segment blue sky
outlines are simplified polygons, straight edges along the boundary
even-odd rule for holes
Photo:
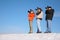
[[[45,16],[45,8],[47,5],[52,6],[52,8],[56,9],[55,10],[54,19],[53,17],[52,26],[52,32],[55,33],[60,33],[60,7],[59,3],[60,5],[60,0],[0,0],[0,33],[28,33],[29,31],[29,27],[27,13],[28,15],[27,11],[30,9],[33,9],[35,11],[36,6],[37,7],[41,7],[42,8],[44,13],[44,17],[41,23],[43,33],[46,29],[46,25]],[[37,28],[36,21],[36,17],[33,22],[33,26],[34,34],[36,32]]]

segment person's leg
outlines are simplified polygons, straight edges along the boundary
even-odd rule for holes
[[[46,20],[46,32],[44,33],[48,33],[48,28],[49,24],[48,26],[48,20]]]
[[[48,25],[48,20],[46,20],[47,24],[46,22],[47,26],[47,31],[45,32],[48,32],[48,28],[49,24]]]
[[[46,19],[47,29],[45,33],[51,33],[51,20],[47,20]]]
[[[41,20],[39,19],[37,19],[37,32],[41,32],[41,25],[40,24]]]
[[[29,21],[29,25],[30,29],[29,33],[32,33],[33,31],[32,25],[32,21]]]
[[[51,27],[52,23],[51,20],[48,20],[48,26],[49,24],[48,28],[48,32],[52,33],[51,32]]]

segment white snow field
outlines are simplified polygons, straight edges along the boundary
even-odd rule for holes
[[[30,33],[32,34],[0,34],[0,40],[60,40],[60,34],[58,33],[37,33],[39,34],[35,33],[36,34],[32,33],[34,34]]]

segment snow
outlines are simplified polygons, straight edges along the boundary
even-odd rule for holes
[[[36,34],[32,33],[34,34],[30,33],[32,34],[0,34],[0,40],[60,40],[60,34],[58,33],[37,33],[39,34],[35,33]]]

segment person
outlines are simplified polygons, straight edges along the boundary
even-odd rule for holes
[[[47,29],[45,33],[51,33],[51,26],[54,13],[54,8],[53,10],[51,6],[47,6],[46,8],[45,15],[46,13],[46,17]]]
[[[32,23],[35,16],[35,14],[33,10],[31,8],[29,12],[28,10],[28,18],[30,30],[29,33],[33,33]]]
[[[37,33],[42,33],[41,28],[41,21],[43,17],[43,12],[41,8],[37,7],[36,11],[36,15],[37,25]]]

